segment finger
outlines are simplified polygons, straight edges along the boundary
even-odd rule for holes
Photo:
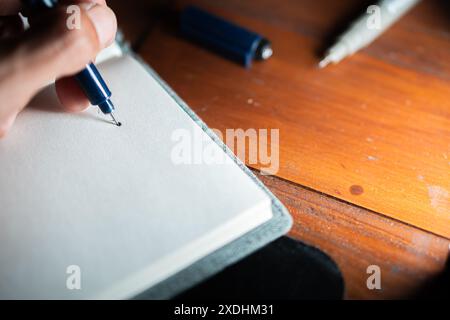
[[[66,111],[71,112],[79,112],[84,110],[89,107],[90,103],[83,91],[81,89],[79,85],[73,77],[65,77],[56,81],[56,92],[59,100],[64,107]],[[79,0],[78,3],[93,3],[102,5],[106,5],[106,0]],[[70,4],[73,2],[70,0],[60,2]],[[110,44],[109,40],[107,45]]]
[[[87,2],[87,3],[91,2],[101,5],[107,5],[106,0],[80,0],[80,2]],[[70,3],[71,0],[65,0],[69,3]]]
[[[81,29],[69,30],[66,25],[66,8],[57,9],[43,20],[52,22],[45,27],[33,28],[25,33],[20,42],[10,49],[6,46],[0,49],[0,100],[2,104],[0,108],[0,134],[5,132],[9,127],[17,114],[40,89],[55,79],[72,75],[80,70],[95,57],[99,50],[113,37],[116,30],[116,21],[113,13],[108,7],[98,5],[85,12],[81,12]]]
[[[102,6],[106,6],[106,0],[62,0],[58,2],[59,6],[59,9],[66,8],[67,17],[69,20],[71,13],[72,15],[74,11],[68,9],[69,7],[73,8],[74,6],[80,9],[82,8],[90,13],[92,12],[91,20],[99,19],[103,18],[101,17],[95,16],[95,10],[91,11],[89,9],[96,5]],[[33,26],[43,20],[42,11],[37,14],[33,11],[28,10],[27,15],[29,23]],[[109,46],[114,41],[115,35],[115,30],[111,38],[105,42],[101,42],[103,48]],[[114,14],[114,29],[117,30],[117,22]],[[98,33],[102,31],[101,29],[97,30]],[[48,11],[43,14],[48,15]],[[103,35],[103,33],[99,35]]]
[[[91,3],[93,3],[101,5],[107,5],[106,0],[78,0],[78,2]],[[62,0],[61,3],[62,4],[69,5],[74,3],[74,1],[72,0]]]
[[[61,103],[66,111],[71,112],[79,112],[84,110],[89,107],[90,104],[84,93],[81,89],[77,82],[71,77],[64,77],[56,81],[56,89],[57,95]],[[115,32],[117,28],[117,24],[114,27],[113,37],[110,38],[103,47],[109,46],[114,40],[115,36]],[[103,4],[107,3],[103,0],[83,0],[80,2],[93,2]]]
[[[72,112],[79,112],[84,110],[90,106],[90,103],[86,96],[76,81],[74,77],[64,77],[66,78],[59,79],[56,83],[56,92],[59,100],[64,107],[65,111]]]
[[[10,11],[9,15],[10,14],[18,13],[20,11],[25,16],[29,18],[32,18],[35,14],[34,10],[28,6],[26,5],[20,5],[20,1],[16,0],[12,0],[12,2],[19,2],[19,4],[17,5],[11,4],[9,9],[5,7],[5,11]],[[59,5],[66,6],[83,3],[90,3],[102,5],[106,5],[106,1],[104,0],[61,0],[57,2]],[[33,0],[29,0],[29,2],[33,3]]]

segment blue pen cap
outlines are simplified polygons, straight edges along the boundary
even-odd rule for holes
[[[195,6],[189,6],[181,13],[181,31],[183,35],[198,42],[230,59],[242,64],[247,67],[251,66],[252,60],[266,60],[273,54],[270,42],[262,36],[209,13]]]

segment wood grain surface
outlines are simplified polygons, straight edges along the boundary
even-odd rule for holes
[[[448,1],[426,0],[405,17],[374,44],[341,64],[320,71],[316,67],[319,56],[334,37],[367,7],[369,1],[347,0],[288,0],[280,1],[266,0],[168,1],[140,0],[132,6],[121,0],[109,0],[119,17],[119,24],[138,52],[211,127],[223,130],[227,128],[280,128],[281,157],[279,177],[260,176],[261,180],[275,193],[291,212],[295,221],[291,236],[325,251],[336,261],[344,274],[348,298],[407,298],[443,269],[448,255],[450,243],[447,239],[380,215],[381,213],[448,237],[450,229],[449,218],[450,167],[449,106],[450,44],[449,40],[450,10]],[[181,38],[177,31],[175,14],[167,9],[173,5],[178,8],[188,3],[195,3],[264,34],[273,41],[275,50],[274,58],[247,70]],[[383,289],[378,291],[368,290],[366,267],[372,264],[380,265],[383,273]]]
[[[417,57],[412,56],[410,63],[405,59],[403,65],[395,62],[395,49],[379,49],[357,54],[338,65],[321,70],[316,67],[320,50],[324,43],[324,27],[314,27],[322,21],[337,20],[330,17],[338,10],[325,10],[329,19],[303,23],[313,31],[302,32],[299,26],[286,28],[280,23],[269,23],[249,9],[257,7],[267,13],[276,12],[280,5],[274,1],[245,1],[244,9],[239,9],[243,2],[234,1],[199,2],[209,10],[263,34],[273,41],[275,56],[267,62],[255,64],[252,69],[247,70],[181,38],[167,29],[158,28],[151,33],[141,52],[145,58],[210,127],[224,131],[229,128],[280,129],[280,167],[278,176],[444,236],[450,237],[450,99],[450,86],[444,72],[450,59],[450,42],[442,41],[450,35],[444,31],[434,36],[441,45],[438,50],[443,67],[434,61],[438,77],[429,69],[413,68]],[[413,41],[409,35],[414,34],[415,46],[423,46],[422,38],[428,39],[429,32],[411,32],[420,28],[411,17],[413,27],[410,31],[408,21],[399,23],[393,31],[385,34],[384,46]],[[299,4],[291,3],[279,15],[287,15],[285,21],[301,21],[306,10]],[[406,52],[412,44],[397,46],[396,50]],[[307,14],[318,19],[321,15],[319,10],[314,14]],[[246,161],[248,165],[257,168],[261,165]],[[291,11],[287,8],[299,8],[298,15]],[[429,61],[436,57],[421,55]],[[232,3],[239,7],[231,11]],[[383,54],[387,57],[382,59],[377,56]]]
[[[276,177],[259,175],[259,177],[286,206],[294,218],[294,226],[290,233],[292,237],[309,244],[313,245],[322,250],[333,258],[342,272],[346,287],[346,299],[403,299],[413,297],[420,293],[427,284],[440,274],[445,267],[450,241],[446,239],[429,233],[382,216],[362,208],[357,207]],[[366,283],[369,276],[367,268],[374,265],[379,267],[382,275],[381,290],[369,290]]]

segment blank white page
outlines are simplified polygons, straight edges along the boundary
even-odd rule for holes
[[[102,64],[101,69],[113,93],[113,100],[117,107],[117,115],[124,124],[120,128],[113,125],[93,107],[81,114],[70,114],[52,111],[58,104],[53,87],[49,87],[35,99],[25,111],[20,114],[11,132],[0,143],[0,298],[86,299],[97,298],[129,298],[185,268],[194,262],[272,218],[270,198],[235,163],[177,165],[170,159],[175,143],[172,139],[173,131],[182,129],[202,135],[206,144],[218,152],[223,152],[146,70],[142,65],[131,57],[126,56]],[[81,290],[68,290],[66,280],[71,276],[65,272],[70,265],[79,266],[81,273]]]

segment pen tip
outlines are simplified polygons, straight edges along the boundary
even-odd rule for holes
[[[112,119],[116,126],[120,126],[118,127],[122,126],[122,123],[117,121],[114,116],[113,113],[110,113],[110,115]]]
[[[319,68],[321,68],[321,69],[326,67],[326,66],[332,62],[330,58],[329,57],[325,57],[324,59],[319,62]]]

